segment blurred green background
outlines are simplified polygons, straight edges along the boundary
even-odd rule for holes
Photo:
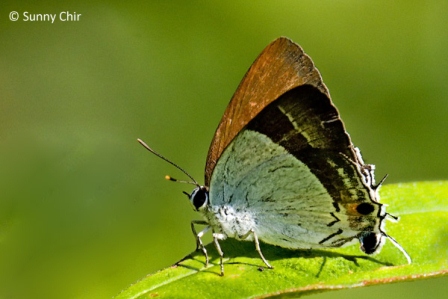
[[[280,36],[287,36],[302,46],[319,68],[355,144],[361,148],[367,162],[376,164],[378,177],[389,173],[388,183],[448,178],[448,131],[446,118],[448,114],[448,1],[286,1],[103,1],[20,1],[2,1],[0,15],[0,298],[109,298],[147,274],[172,264],[191,252],[195,245],[190,229],[190,221],[198,218],[181,192],[191,187],[164,181],[164,174],[184,178],[177,170],[145,151],[135,140],[139,137],[190,172],[198,181],[202,181],[205,159],[212,136],[228,102],[249,66],[268,43]],[[446,277],[430,280],[314,295],[308,298],[423,298],[444,298],[448,290]],[[65,11],[81,14],[78,22],[25,22],[22,15],[26,12],[58,14]],[[15,22],[9,20],[10,11],[17,11],[22,18]]]

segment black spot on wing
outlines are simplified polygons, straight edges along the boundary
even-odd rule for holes
[[[365,202],[364,202],[360,204],[356,207],[357,212],[362,215],[368,215],[374,211],[375,209],[375,208],[372,204]]]

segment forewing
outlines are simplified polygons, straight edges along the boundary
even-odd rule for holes
[[[315,87],[325,94],[329,96],[328,90],[322,81],[320,74],[314,65],[310,57],[304,53],[300,46],[286,38],[282,37],[277,39],[267,46],[251,66],[244,77],[226,109],[213,138],[209,150],[206,163],[205,174],[205,184],[209,186],[212,173],[218,160],[224,150],[241,130],[265,107],[270,103],[274,101],[287,91],[301,85],[308,84]]]

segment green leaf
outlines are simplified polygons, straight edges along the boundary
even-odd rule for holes
[[[206,245],[212,262],[204,269],[205,259],[201,252],[195,252],[171,267],[147,276],[119,294],[116,298],[227,298],[294,297],[327,290],[348,288],[425,278],[432,276],[440,276],[448,273],[448,186],[448,182],[424,182],[407,184],[387,185],[381,189],[382,202],[389,204],[388,212],[401,218],[398,223],[387,223],[387,230],[406,250],[413,259],[412,265],[408,265],[402,253],[388,241],[377,256],[365,256],[356,245],[341,249],[327,250],[290,250],[264,244],[260,244],[265,256],[275,268],[267,270],[254,248],[253,242],[237,241],[231,238],[220,243],[225,255],[225,277],[220,277],[219,258],[213,244]]]

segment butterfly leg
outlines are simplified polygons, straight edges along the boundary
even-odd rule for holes
[[[223,255],[224,255],[222,250],[219,244],[218,240],[223,240],[227,238],[228,237],[224,234],[218,233],[213,233],[213,237],[215,246],[220,256],[220,268],[221,272],[220,275],[223,276],[224,274]]]
[[[248,236],[252,234],[253,236],[256,249],[257,252],[259,253],[260,257],[266,265],[268,268],[273,269],[273,268],[265,258],[262,253],[260,247],[257,234],[256,233],[253,228],[244,235],[239,237],[242,239],[246,239]]]
[[[205,221],[197,220],[191,222],[191,228],[196,240],[196,250],[201,249],[206,259],[205,266],[206,268],[208,265],[209,260],[208,256],[207,251],[201,239],[204,234],[212,227],[208,226],[203,229],[203,230],[198,233],[196,232],[195,225],[207,225],[209,224]]]

